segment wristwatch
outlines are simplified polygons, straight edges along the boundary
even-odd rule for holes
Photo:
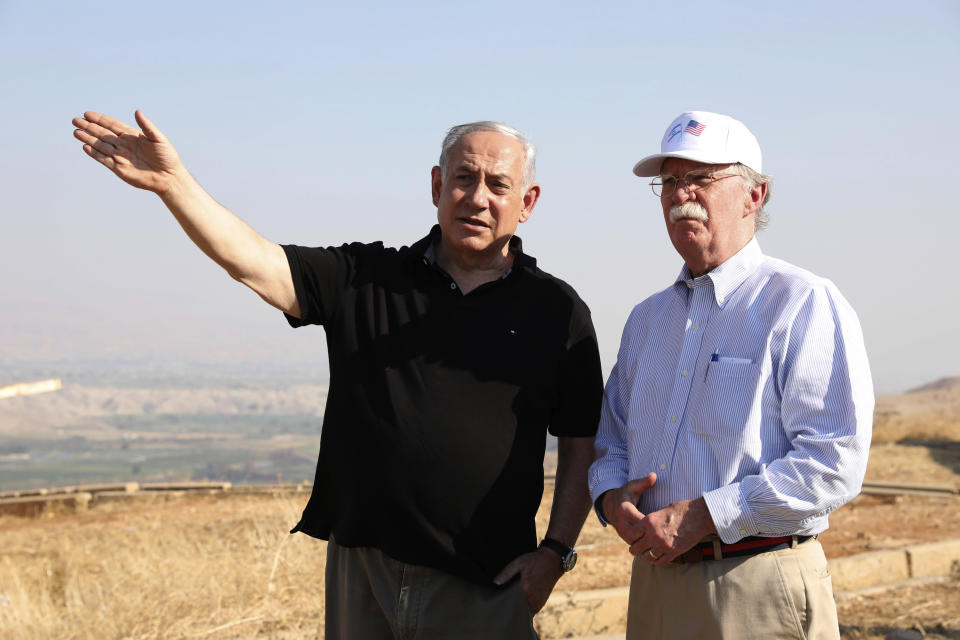
[[[540,547],[546,547],[559,555],[561,559],[561,568],[564,573],[571,571],[576,564],[578,556],[576,550],[552,538],[547,537],[541,542]]]

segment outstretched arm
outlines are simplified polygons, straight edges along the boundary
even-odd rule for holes
[[[130,185],[156,193],[168,208],[191,239],[204,253],[220,265],[235,279],[249,287],[271,305],[295,317],[299,317],[300,312],[288,263],[282,247],[261,237],[257,232],[210,196],[184,167],[171,143],[139,109],[135,115],[139,129],[100,113],[88,112],[73,120],[75,137],[82,142],[84,151]]]

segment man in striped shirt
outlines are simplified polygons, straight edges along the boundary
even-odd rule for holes
[[[627,638],[839,638],[838,624],[829,573],[817,535],[828,527],[827,514],[858,494],[865,471],[872,424],[873,389],[858,318],[832,282],[762,253],[754,233],[765,225],[770,178],[762,173],[761,152],[755,137],[736,119],[708,112],[687,112],[676,118],[663,136],[660,153],[643,158],[633,169],[637,176],[653,176],[652,188],[659,197],[670,239],[685,263],[675,283],[637,305],[626,323],[616,365],[607,383],[596,445],[598,456],[589,473],[590,488],[600,520],[613,526],[634,555]]]

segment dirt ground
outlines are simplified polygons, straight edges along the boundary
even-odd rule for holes
[[[920,638],[931,640],[960,639],[960,581],[955,577],[941,583],[918,585],[907,585],[861,594],[837,594],[837,603],[842,637],[851,640],[874,640]]]
[[[960,538],[960,496],[929,497],[862,495],[830,515],[830,528],[820,538],[828,558],[846,556],[871,551],[902,548],[909,545]],[[900,483],[927,486],[960,486],[960,438],[955,442],[936,441],[932,444],[922,443],[903,444],[880,442],[872,445],[866,478],[868,482]],[[587,520],[577,545],[580,556],[577,570],[562,579],[564,588],[576,590],[614,587],[629,584],[631,558],[626,553],[624,545],[612,530],[607,530],[591,515]],[[538,527],[545,530],[552,489],[548,486],[538,518]]]
[[[820,537],[828,559],[870,551],[902,548],[909,545],[960,538],[960,496],[941,498],[878,496],[861,496],[831,515],[831,528]],[[577,570],[564,577],[561,587],[571,590],[595,589],[629,585],[631,559],[624,544],[612,530],[603,529],[593,518],[589,518],[578,542],[579,559]]]
[[[960,495],[941,498],[880,496],[863,495],[831,515],[831,528],[820,537],[827,557],[832,558],[885,549],[896,549],[915,544],[960,538]],[[842,637],[858,640],[883,640],[898,630],[922,629],[925,633],[915,638],[960,640],[960,579],[956,576],[948,581],[931,584],[903,586],[857,594],[838,594],[837,598]],[[629,585],[631,559],[624,545],[612,530],[605,530],[590,516],[578,543],[580,558],[576,569],[562,579],[557,588],[564,590],[594,589]]]
[[[940,381],[908,393],[878,399],[873,438],[866,481],[931,486],[960,487],[960,379]],[[830,515],[830,529],[820,537],[828,559],[871,551],[902,548],[909,545],[960,538],[960,496],[860,496]],[[939,583],[904,585],[862,593],[837,595],[842,637],[858,640],[881,640],[892,638],[960,639],[960,574]],[[631,559],[615,532],[601,527],[591,515],[578,542],[580,561],[576,570],[563,578],[557,588],[572,590],[604,588],[629,584]],[[546,514],[540,513],[545,527]]]

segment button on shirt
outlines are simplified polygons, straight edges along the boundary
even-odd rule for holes
[[[295,530],[326,540],[332,535],[342,547],[375,547],[397,561],[440,569],[485,586],[514,558],[537,549],[535,514],[541,500],[546,432],[559,437],[593,437],[599,421],[602,385],[598,348],[589,309],[567,284],[540,269],[515,235],[509,243],[514,257],[510,276],[482,284],[464,295],[444,271],[430,264],[430,247],[443,241],[438,224],[426,237],[408,247],[390,248],[377,243],[321,248],[284,245],[302,317],[286,317],[292,326],[321,325],[326,333],[331,379],[323,422],[323,438],[311,497]],[[364,508],[372,494],[377,496],[377,508]]]
[[[641,496],[639,510],[648,514],[677,501],[704,497],[721,539],[728,544],[747,536],[811,535],[827,529],[827,514],[855,496],[860,490],[869,450],[874,396],[864,344],[857,316],[832,282],[763,254],[755,238],[737,254],[707,274],[694,279],[686,265],[674,285],[636,305],[626,324],[616,365],[608,380],[596,443],[598,459],[590,469],[590,489],[595,500],[606,491],[654,471],[658,482]]]

